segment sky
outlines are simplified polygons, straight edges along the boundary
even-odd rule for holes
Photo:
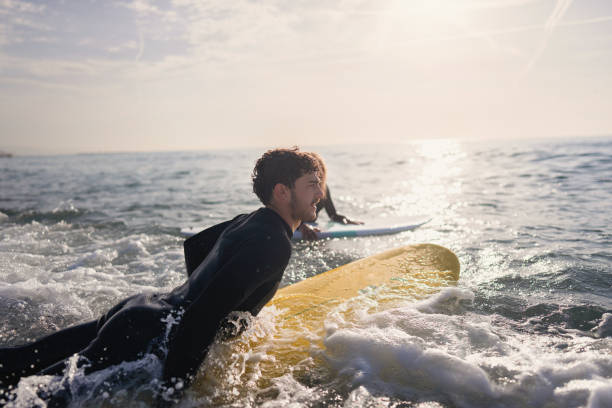
[[[56,0],[42,1],[0,0],[0,149],[18,154],[178,150],[367,143],[401,143],[415,139],[461,138],[483,140],[612,135],[612,0],[337,0]]]

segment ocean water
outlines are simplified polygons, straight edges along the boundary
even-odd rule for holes
[[[343,306],[356,310],[353,321],[345,321],[340,313],[331,313],[319,333],[275,333],[285,337],[306,336],[313,342],[302,362],[273,378],[263,378],[258,366],[267,359],[266,349],[249,349],[249,338],[274,334],[278,311],[265,308],[242,338],[214,345],[200,370],[202,379],[184,395],[178,406],[347,407],[612,407],[612,138],[579,138],[571,140],[514,141],[477,143],[453,140],[419,141],[398,145],[314,147],[327,161],[331,194],[340,213],[364,221],[404,215],[430,215],[434,220],[419,229],[395,235],[295,243],[292,258],[283,278],[284,286],[357,259],[401,245],[431,241],[455,251],[463,268],[458,285],[419,301],[410,299],[388,310],[372,313],[369,301],[356,299]],[[94,319],[118,301],[134,293],[168,291],[185,280],[180,228],[212,225],[260,206],[250,187],[250,172],[262,149],[232,151],[145,153],[0,158],[0,346],[16,345],[79,322]],[[9,406],[26,407],[39,403],[35,393],[39,384],[50,389],[59,382],[68,383],[75,397],[73,406],[151,406],[152,379],[160,368],[154,358],[150,357],[86,377],[74,368],[60,378],[32,376],[21,381]],[[123,379],[123,389],[107,385],[118,376]],[[242,353],[229,352],[240,341]]]

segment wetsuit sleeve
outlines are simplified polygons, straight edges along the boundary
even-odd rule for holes
[[[199,266],[209,253],[215,244],[221,234],[233,220],[230,220],[206,229],[191,237],[184,241],[184,251],[187,274],[189,277],[195,269]]]
[[[338,213],[337,212],[331,198],[330,191],[328,186],[326,186],[326,195],[324,200],[324,207],[330,219],[335,222],[343,224],[354,223],[345,216]]]
[[[326,188],[325,197],[323,201],[324,203],[324,207],[330,219],[334,220],[335,222],[335,217],[337,217],[337,212],[333,203],[330,193],[329,187],[327,185]]]
[[[263,299],[271,297],[277,288],[289,259],[292,246],[287,239],[276,239],[270,236],[263,239],[259,236],[242,243],[229,260],[222,266],[214,280],[189,306],[182,316],[180,326],[173,336],[164,367],[164,379],[169,381],[172,377],[183,378],[195,374],[204,357],[208,347],[213,341],[221,323],[230,312],[241,309],[243,305],[252,305],[259,309]],[[254,310],[255,314],[260,310]]]

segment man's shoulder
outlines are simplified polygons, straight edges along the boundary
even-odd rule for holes
[[[248,214],[245,214],[232,220],[232,232],[240,232],[249,235],[261,236],[263,234],[279,235],[289,240],[291,232],[289,228],[279,215],[272,210],[265,207],[263,207]]]
[[[264,252],[268,248],[277,251],[285,247],[288,252],[291,252],[290,229],[289,231],[280,217],[275,214],[270,214],[271,209],[262,208],[236,220],[236,221],[227,231],[227,238],[240,242],[244,245],[253,245]]]

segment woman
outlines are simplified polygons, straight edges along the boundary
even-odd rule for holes
[[[331,197],[329,188],[326,183],[327,171],[324,161],[317,153],[309,152],[308,154],[314,158],[318,163],[320,171],[320,177],[322,184],[322,188],[325,193],[324,197],[317,203],[317,215],[324,208],[331,221],[343,224],[351,224],[356,225],[363,224],[363,222],[350,219],[343,215],[337,213]],[[305,240],[317,240],[316,232],[320,230],[307,224],[303,223],[298,228]]]

